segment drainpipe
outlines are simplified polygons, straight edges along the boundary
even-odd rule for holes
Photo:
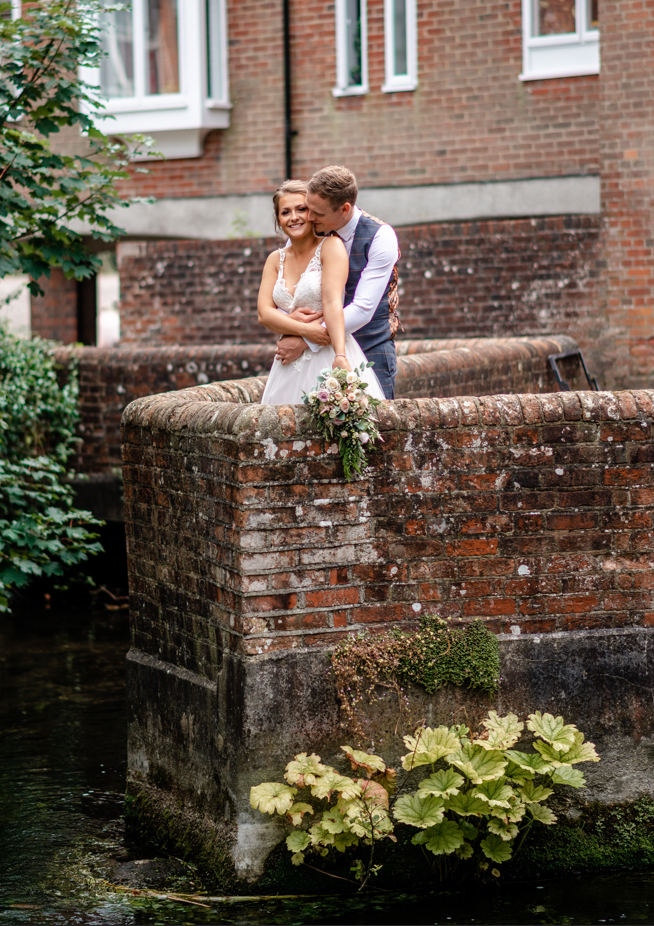
[[[290,30],[290,0],[283,0],[284,62],[284,93],[285,115],[285,179],[292,179],[292,139],[294,134],[291,121],[291,53]]]

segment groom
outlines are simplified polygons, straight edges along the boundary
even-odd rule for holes
[[[349,257],[349,273],[346,284],[344,304],[345,334],[353,334],[368,360],[374,363],[374,369],[387,399],[394,399],[396,370],[396,352],[393,339],[399,320],[395,310],[397,302],[395,266],[399,257],[397,238],[391,227],[365,214],[355,205],[358,193],[357,181],[353,173],[343,166],[330,166],[317,171],[309,182],[306,200],[309,220],[313,222],[316,234],[322,236],[336,233],[343,240]],[[277,355],[283,364],[295,361],[308,346],[314,352],[320,346],[298,337],[285,337],[278,342]],[[293,314],[299,319],[310,310],[297,309]]]

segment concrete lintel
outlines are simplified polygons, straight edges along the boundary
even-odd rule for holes
[[[588,175],[499,181],[427,185],[410,187],[365,188],[360,191],[359,203],[363,209],[398,227],[447,221],[582,214],[594,215],[600,213],[600,181],[598,175]],[[161,198],[153,204],[135,203],[127,209],[113,210],[111,219],[126,229],[127,235],[161,238],[217,239],[272,236],[273,232],[271,193],[209,197]]]

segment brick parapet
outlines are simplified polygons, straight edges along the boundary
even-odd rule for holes
[[[135,647],[209,676],[224,649],[249,657],[334,644],[350,632],[414,626],[420,614],[435,612],[459,622],[482,617],[494,631],[538,633],[654,624],[651,571],[654,562],[652,425],[654,392],[578,393],[398,400],[383,407],[379,415],[384,444],[371,453],[365,479],[346,484],[335,448],[322,444],[304,407],[267,407],[206,401],[220,387],[210,386],[186,394],[161,396],[133,403],[124,414],[125,487]]]
[[[171,347],[63,348],[55,352],[58,361],[64,368],[74,361],[79,371],[82,449],[77,468],[85,474],[105,473],[120,467],[120,421],[123,410],[132,401],[143,396],[184,390],[216,380],[240,380],[222,386],[220,401],[259,401],[265,384],[265,375],[273,362],[274,344]],[[428,341],[398,341],[398,370],[397,389],[399,397],[555,390],[556,382],[547,361],[547,354],[574,349],[577,345],[569,337],[551,339],[467,339]],[[578,371],[569,365],[566,375],[575,376]],[[234,398],[229,397],[225,390],[233,390]],[[250,393],[244,392],[246,379]]]

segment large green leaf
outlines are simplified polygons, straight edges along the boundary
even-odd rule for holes
[[[552,769],[556,768],[562,765],[569,764],[567,760],[567,753],[571,750],[568,746],[565,752],[557,749],[550,744],[541,740],[535,740],[534,745],[535,749],[539,752],[544,762]]]
[[[291,784],[296,784],[300,788],[313,784],[319,776],[323,775],[329,768],[321,764],[321,760],[319,756],[313,753],[309,756],[305,753],[300,753],[293,758],[295,759],[287,764],[284,777]]]
[[[511,858],[512,852],[510,844],[497,834],[491,834],[483,840],[480,844],[481,849],[486,857],[499,864],[504,862]]]
[[[473,847],[469,843],[465,843],[457,849],[456,852],[457,857],[464,859],[468,859],[473,857],[474,853]]]
[[[510,750],[505,753],[507,759],[509,759],[512,763],[525,770],[537,774],[546,774],[550,772],[554,766],[550,763],[541,755],[537,753],[532,753],[528,754],[512,750]]]
[[[299,825],[302,821],[304,813],[313,814],[313,808],[309,803],[299,802],[293,804],[287,812],[287,815],[291,820],[294,825]]]
[[[297,792],[297,788],[292,788],[282,783],[270,782],[251,788],[250,795],[250,803],[253,808],[269,814],[286,814],[294,803],[293,797]]]
[[[337,808],[333,808],[323,813],[321,822],[324,829],[333,834],[341,833],[349,829],[346,817]]]
[[[577,731],[575,735],[575,741],[573,745],[564,755],[565,761],[570,764],[577,764],[583,762],[597,762],[601,760],[597,754],[594,744],[589,742],[584,742],[585,737],[583,733]]]
[[[517,784],[522,784],[526,781],[533,780],[535,776],[534,771],[529,771],[513,762],[509,761],[505,774],[506,778]],[[542,759],[540,755],[538,759]]]
[[[527,725],[529,729],[548,743],[555,749],[561,752],[565,752],[574,744],[574,735],[578,732],[576,726],[565,724],[564,719],[559,716],[555,717],[548,713],[542,714],[538,711],[528,716]]]
[[[444,805],[441,799],[431,796],[422,798],[417,795],[408,795],[399,798],[396,803],[393,812],[396,819],[400,822],[423,829],[430,827],[442,822]]]
[[[310,837],[307,832],[296,830],[289,835],[286,839],[286,845],[290,851],[296,853],[301,852],[307,848],[311,843]]]
[[[557,817],[549,808],[537,803],[533,803],[528,806],[529,812],[534,819],[546,825],[552,825],[557,822]]]
[[[385,762],[378,756],[353,749],[349,746],[345,745],[340,747],[346,754],[351,763],[352,771],[360,767],[365,769],[368,773],[369,777],[376,772],[384,772],[386,768]]]
[[[449,762],[459,768],[467,778],[471,780],[473,784],[479,784],[483,781],[501,778],[508,763],[501,752],[487,750],[475,745],[464,745],[462,750],[448,759]]]
[[[552,775],[552,783],[566,785],[575,788],[585,787],[586,781],[581,771],[565,765],[555,769]]]
[[[487,803],[476,797],[472,791],[464,793],[460,793],[449,798],[445,806],[446,811],[452,811],[462,816],[479,815],[489,814],[491,808]]]
[[[530,781],[524,784],[519,790],[520,795],[523,802],[528,804],[541,802],[545,800],[553,794],[553,789],[541,785],[537,785]]]
[[[436,855],[447,855],[457,850],[465,841],[462,829],[453,821],[446,820],[441,823],[419,833],[412,838],[413,844],[422,844],[429,851]]]
[[[510,713],[500,718],[496,711],[490,711],[487,719],[481,722],[486,729],[488,735],[484,738],[476,738],[475,744],[490,750],[499,750],[503,751],[511,748],[518,740],[524,728],[524,723],[520,722],[515,714]]]
[[[404,736],[405,746],[411,751],[406,755],[402,757],[402,767],[408,771],[420,766],[434,763],[443,758],[458,752],[460,746],[460,742],[457,736],[445,726],[441,726],[435,729],[423,728],[418,731],[415,736]]]
[[[460,788],[464,783],[464,778],[456,773],[451,767],[434,773],[428,778],[421,781],[419,785],[418,796],[423,797],[430,795],[445,798],[453,795],[459,793]]]
[[[340,852],[344,852],[350,846],[358,843],[359,838],[355,833],[349,832],[344,832],[334,835],[333,847]]]
[[[341,776],[331,768],[327,767],[327,771],[315,780],[311,787],[311,792],[313,796],[321,799],[329,799],[334,791],[346,799],[352,799],[361,795],[361,787],[357,782],[345,776]]]
[[[488,828],[490,832],[499,836],[503,840],[508,842],[513,840],[518,835],[519,830],[516,824],[505,819],[492,817],[488,822]]]
[[[510,785],[506,784],[505,779],[501,778],[484,782],[476,786],[471,793],[493,807],[509,808],[510,805],[509,800],[514,794],[513,790]]]

